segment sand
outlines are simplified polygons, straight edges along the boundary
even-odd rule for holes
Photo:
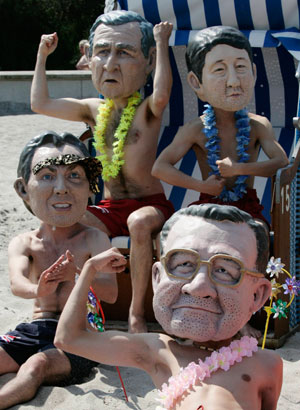
[[[10,239],[19,233],[33,229],[38,226],[38,221],[25,208],[22,202],[16,194],[13,188],[13,183],[16,177],[16,170],[19,155],[25,143],[32,137],[46,130],[53,130],[59,133],[67,131],[79,135],[85,128],[84,124],[55,119],[36,114],[34,115],[26,115],[0,116],[0,135],[2,147],[0,151],[0,162],[1,166],[0,177],[0,238],[0,335],[15,327],[19,322],[31,320],[32,301],[19,298],[11,294],[9,285],[7,261],[7,247]],[[99,365],[88,380],[83,383],[65,388],[44,386],[40,388],[36,397],[26,404],[14,406],[10,409],[31,409],[42,408],[48,410],[56,409],[61,410],[135,409],[156,409],[156,392],[152,382],[148,375],[141,371],[129,368],[120,368],[129,399],[126,403],[117,373],[114,367]],[[282,410],[295,410],[300,408],[300,333],[295,333],[277,353],[282,357],[284,364],[284,373],[283,386],[277,409]],[[11,375],[0,376],[0,387],[13,376]]]

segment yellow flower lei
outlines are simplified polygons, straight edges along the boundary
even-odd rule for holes
[[[107,181],[110,177],[115,178],[118,174],[121,167],[124,163],[124,150],[125,140],[136,112],[136,108],[141,100],[141,96],[139,92],[135,92],[128,100],[128,104],[123,110],[120,122],[114,134],[113,153],[110,161],[106,151],[107,148],[105,138],[105,134],[111,111],[114,105],[113,100],[109,99],[106,99],[104,104],[100,104],[98,110],[99,114],[97,115],[94,136],[95,141],[94,146],[101,154],[96,158],[101,161],[103,169],[102,172],[102,180]]]

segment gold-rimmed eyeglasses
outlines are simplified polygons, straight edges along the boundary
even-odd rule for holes
[[[197,274],[202,264],[206,265],[208,270],[208,274],[211,281],[215,283],[230,287],[238,286],[242,281],[245,274],[248,274],[254,277],[264,277],[264,274],[246,269],[242,261],[232,256],[225,254],[218,254],[214,255],[206,261],[201,260],[197,251],[190,249],[171,249],[165,256],[161,257],[161,261],[168,275],[177,279],[191,281]]]

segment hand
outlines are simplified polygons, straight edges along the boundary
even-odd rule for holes
[[[91,258],[92,265],[96,272],[107,273],[119,273],[124,271],[127,263],[125,257],[121,254],[117,248],[110,248],[108,250],[98,254]]]
[[[236,165],[237,163],[232,160],[228,157],[225,158],[221,160],[217,160],[216,163],[218,166],[219,171],[221,176],[226,178],[236,176],[234,175],[238,175],[236,172]]]
[[[71,281],[73,281],[76,273],[78,273],[82,270],[74,264],[74,257],[68,249],[65,254],[60,257],[48,270],[49,270],[46,275],[46,280],[52,280],[59,277],[61,279],[60,282]]]
[[[154,38],[157,44],[160,41],[164,42],[168,42],[168,40],[172,32],[173,26],[173,24],[166,21],[155,25],[153,31]]]
[[[210,175],[205,181],[205,190],[202,189],[202,192],[204,192],[210,195],[217,196],[219,196],[221,193],[224,187],[225,183],[225,179],[220,177],[216,175]]]
[[[73,281],[75,277],[75,273],[81,270],[75,265],[74,260],[74,256],[67,249],[66,253],[60,256],[57,261],[44,271],[42,273],[39,279],[37,293],[39,297],[43,297],[51,294],[55,292],[59,283],[69,281]]]
[[[58,37],[56,32],[55,32],[51,34],[45,34],[41,36],[41,39],[39,47],[39,53],[40,53],[47,57],[49,55],[54,52],[57,46],[58,42]]]

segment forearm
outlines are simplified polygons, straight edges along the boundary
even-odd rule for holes
[[[157,57],[155,73],[153,87],[153,100],[155,104],[161,104],[165,107],[169,100],[172,86],[172,74],[169,57],[169,51],[168,42],[160,40],[156,43],[157,51]]]
[[[44,113],[44,109],[45,105],[49,99],[49,95],[46,74],[46,63],[47,57],[38,52],[37,59],[33,79],[31,89],[31,107],[33,111],[40,113]]]
[[[270,177],[274,175],[278,169],[285,167],[288,163],[287,159],[283,158],[275,158],[264,161],[258,162],[241,163],[237,163],[237,170],[236,175],[247,175],[265,177]]]
[[[152,171],[152,175],[157,178],[171,185],[182,187],[187,189],[191,189],[200,192],[205,192],[205,181],[199,180],[188,175],[179,170],[174,166],[168,163],[155,162]]]
[[[90,259],[84,265],[76,284],[69,297],[61,315],[57,329],[56,336],[56,341],[57,345],[62,347],[67,345],[73,341],[82,332],[86,332],[86,304],[88,292],[96,272]]]
[[[111,304],[116,302],[118,294],[118,286],[116,276],[115,274],[105,274],[97,273],[94,278],[91,285],[96,294],[100,301],[106,302],[107,303],[111,303]]]

